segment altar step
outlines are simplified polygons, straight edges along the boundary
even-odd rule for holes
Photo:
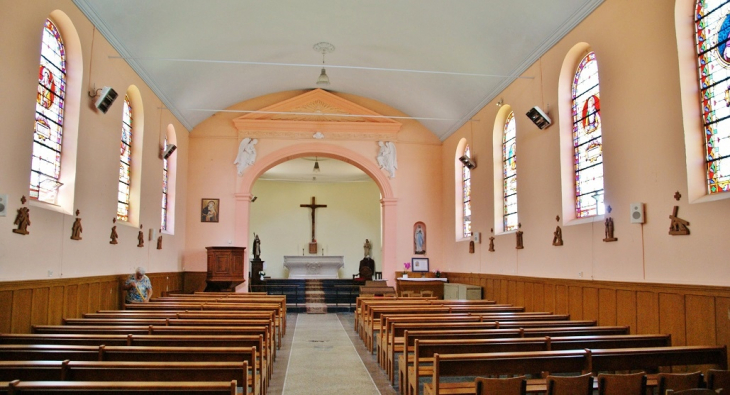
[[[268,279],[261,285],[256,287],[255,291],[265,291],[271,294],[287,296],[287,311],[293,313],[302,313],[307,312],[307,303],[321,303],[317,307],[321,311],[329,313],[355,311],[356,298],[359,294],[359,287],[363,283],[347,279],[328,279],[314,280],[320,283],[309,282],[313,280],[296,279]],[[311,299],[307,300],[308,291]]]
[[[305,280],[305,305],[307,314],[323,314],[327,313],[327,305],[324,303],[325,299],[325,294],[323,288],[322,280],[313,279]]]

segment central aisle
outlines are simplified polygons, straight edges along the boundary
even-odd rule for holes
[[[331,394],[366,395],[381,394],[377,388],[340,321],[335,314],[298,314],[291,346],[291,352],[283,388],[283,395],[316,394]]]

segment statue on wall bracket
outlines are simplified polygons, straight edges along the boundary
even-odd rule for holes
[[[238,154],[234,162],[237,167],[237,171],[239,176],[243,176],[244,170],[248,167],[254,164],[257,156],[255,145],[259,141],[256,139],[252,139],[249,137],[245,137],[241,142],[238,150]]]
[[[552,243],[553,246],[562,246],[563,244],[562,234],[562,230],[560,226],[558,225],[553,235],[554,235]],[[556,216],[556,221],[560,220],[560,216]]]
[[[13,225],[17,225],[17,229],[13,229],[12,232],[17,234],[26,235],[30,234],[26,227],[31,225],[29,214],[29,208],[24,206],[20,208],[19,208]],[[27,198],[23,195],[20,200],[23,205],[25,205]]]
[[[77,209],[76,212],[76,217],[74,222],[72,226],[72,233],[70,239],[73,240],[82,240],[81,234],[83,230],[81,222],[81,218],[79,216],[81,211]]]

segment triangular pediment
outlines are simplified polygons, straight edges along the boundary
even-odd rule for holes
[[[397,121],[321,89],[316,89],[261,109],[234,119],[233,123],[237,130],[248,136],[263,137],[274,132],[279,137],[284,137],[289,134],[293,137],[302,137],[295,134],[320,132],[324,137],[345,138],[380,139],[392,140],[403,125]]]

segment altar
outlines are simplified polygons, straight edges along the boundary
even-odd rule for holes
[[[293,279],[335,279],[339,278],[338,273],[339,269],[344,267],[344,256],[326,256],[308,255],[306,256],[284,256],[284,266],[289,270],[289,274],[288,278]]]

